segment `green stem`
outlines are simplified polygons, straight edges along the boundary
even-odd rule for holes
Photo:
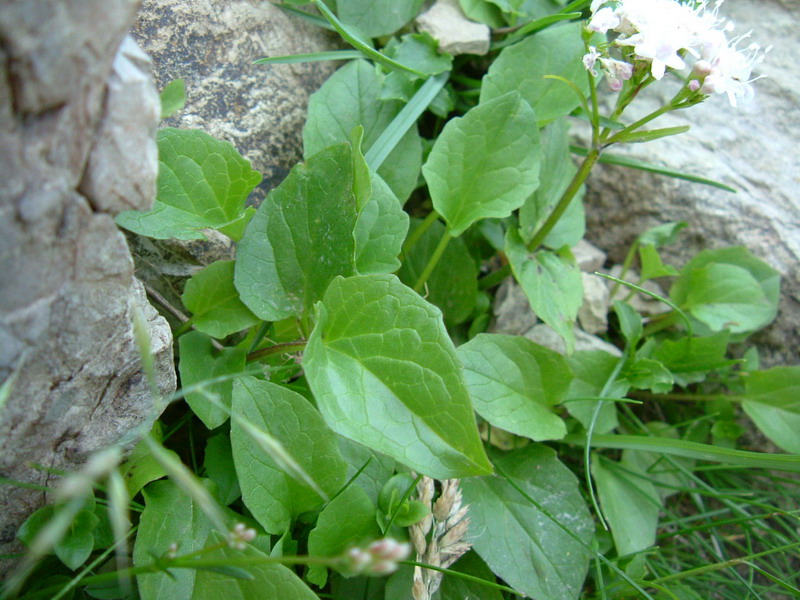
[[[291,353],[301,351],[305,348],[308,340],[298,340],[298,341],[283,343],[254,351],[248,354],[246,358],[246,362],[251,362],[271,355]]]
[[[478,287],[481,291],[487,289],[499,284],[511,274],[511,267],[507,264],[501,268],[485,276],[478,281]]]
[[[534,235],[528,246],[529,251],[535,251],[542,243],[558,222],[581,187],[599,158],[601,152],[599,148],[593,148],[589,152],[561,198],[555,208],[541,227]]]
[[[732,402],[740,402],[744,400],[744,396],[724,394],[694,394],[688,393],[686,394],[674,393],[654,394],[649,392],[638,391],[629,393],[632,398],[648,401],[650,400],[657,401],[661,400],[674,401],[711,402],[719,400],[724,400]]]
[[[416,488],[416,487],[421,480],[423,476],[422,474],[419,474],[408,488],[403,496],[396,506],[384,531],[384,534],[388,534],[392,526],[401,506],[405,503]]]
[[[435,210],[430,212],[420,224],[420,225],[413,230],[404,243],[402,247],[401,255],[405,257],[408,253],[424,234],[439,218],[439,215]]]
[[[452,237],[448,231],[445,231],[433,253],[419,278],[413,288],[418,293],[423,289],[425,284],[433,271],[436,267]]]
[[[174,338],[177,338],[192,329],[193,325],[193,317],[191,317],[185,321],[174,330],[173,335]]]

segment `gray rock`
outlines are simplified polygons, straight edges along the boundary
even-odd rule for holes
[[[689,223],[678,244],[664,249],[665,260],[679,267],[701,249],[743,244],[783,274],[783,295],[777,322],[754,338],[762,349],[766,364],[785,363],[798,364],[800,341],[800,200],[800,159],[796,149],[800,136],[800,71],[796,67],[796,57],[800,51],[797,23],[800,19],[800,2],[761,0],[741,0],[723,4],[721,14],[734,20],[738,34],[753,29],[750,40],[774,47],[756,73],[767,77],[755,82],[756,96],[751,106],[731,107],[724,96],[714,96],[701,105],[654,121],[653,128],[690,124],[690,133],[649,143],[610,150],[717,180],[740,190],[735,194],[716,189],[632,170],[601,165],[592,175],[587,196],[588,239],[607,251],[615,262],[621,262],[632,240],[645,229],[669,221],[683,220]],[[654,84],[642,104],[636,100],[641,115],[661,105],[673,90]]]
[[[462,10],[458,0],[438,0],[431,8],[416,19],[417,28],[421,31],[429,33],[438,42],[439,50],[453,55],[466,54],[484,55],[488,52],[490,44],[490,30],[487,25],[468,20]]]
[[[585,239],[581,239],[571,250],[578,266],[581,271],[588,273],[592,273],[601,269],[603,266],[607,257],[606,253],[590,243]]]
[[[264,180],[253,196],[257,202],[282,181],[294,165],[303,158],[301,134],[305,120],[308,96],[318,89],[337,64],[330,62],[321,62],[280,65],[252,65],[257,58],[331,50],[338,47],[338,36],[285,13],[269,2],[250,0],[143,0],[132,34],[139,44],[153,58],[155,79],[160,89],[178,77],[185,80],[187,100],[185,109],[165,123],[179,128],[198,128],[218,138],[227,140],[263,174]]]
[[[160,100],[153,84],[150,58],[127,36],[117,53],[108,82],[103,119],[96,134],[96,142],[92,150],[79,191],[87,197],[96,211],[114,214],[127,210],[149,207],[155,196],[158,167],[158,151],[155,139],[155,130],[160,117]]]
[[[609,290],[605,280],[596,275],[582,272],[583,303],[578,312],[578,319],[581,329],[590,334],[604,333],[608,326],[607,315],[609,308]]]
[[[534,326],[538,321],[522,288],[513,278],[509,276],[499,287],[494,299],[493,312],[495,318],[490,328],[491,333],[518,335]]]
[[[549,325],[543,324],[538,324],[521,335],[541,345],[563,354],[567,353],[563,338],[553,330]],[[611,344],[594,335],[587,333],[576,327],[574,330],[575,338],[575,351],[601,350],[618,357],[623,355],[618,348]]]
[[[124,238],[114,224],[111,213],[120,207],[91,201],[79,192],[80,183],[92,180],[85,170],[91,159],[93,172],[115,174],[109,183],[120,195],[155,177],[151,161],[143,161],[144,172],[114,168],[101,163],[116,157],[92,150],[122,143],[106,136],[122,134],[118,128],[107,128],[107,123],[136,123],[144,130],[127,132],[139,140],[153,133],[153,103],[134,106],[145,118],[119,113],[132,108],[114,100],[112,65],[136,10],[137,0],[89,0],[67,3],[56,0],[5,1],[0,7],[0,167],[0,380],[12,387],[0,414],[0,474],[8,478],[45,486],[54,484],[55,476],[29,466],[34,462],[52,469],[75,470],[91,452],[113,443],[130,442],[130,432],[148,426],[162,410],[160,397],[175,390],[170,329],[148,304],[133,274],[133,263]],[[21,551],[15,537],[18,525],[46,499],[42,492],[0,485],[0,554]],[[150,383],[145,380],[132,329],[132,313],[139,312],[151,339],[159,398],[152,397]],[[138,81],[142,90],[148,75],[144,69],[137,75],[129,71],[126,81]],[[128,203],[146,207],[146,185]],[[0,577],[9,567],[8,561],[0,563]]]

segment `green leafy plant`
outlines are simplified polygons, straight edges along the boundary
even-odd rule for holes
[[[7,590],[22,597],[169,598],[454,598],[626,599],[734,597],[738,585],[763,598],[776,591],[797,593],[798,509],[793,480],[778,473],[800,473],[800,368],[788,366],[759,371],[752,349],[743,356],[739,344],[776,318],[780,275],[744,247],[703,251],[680,268],[664,263],[658,249],[675,242],[686,224],[666,222],[638,236],[617,278],[604,274],[615,293],[603,350],[576,350],[583,278],[572,250],[584,235],[583,185],[596,162],[621,162],[605,149],[681,133],[685,128],[643,129],[656,118],[725,91],[733,102],[749,91],[747,79],[758,54],[740,55],[748,74],[733,81],[718,54],[684,69],[691,45],[679,44],[667,55],[650,56],[645,42],[658,7],[724,37],[707,3],[648,2],[625,31],[630,2],[461,0],[465,14],[497,30],[488,60],[443,54],[429,35],[408,33],[407,25],[420,10],[420,0],[385,3],[313,0],[318,15],[294,1],[279,5],[293,14],[337,31],[354,50],[258,60],[259,64],[347,59],[311,99],[303,135],[305,159],[255,210],[244,203],[260,177],[231,145],[196,131],[161,129],[158,197],[152,211],[119,215],[119,226],[150,237],[201,238],[203,229],[216,229],[238,243],[235,261],[214,262],[187,280],[181,301],[191,316],[176,332],[182,389],[173,400],[183,400],[117,469],[120,458],[70,477],[58,504],[35,512],[18,534],[33,552]],[[555,340],[547,347],[523,336],[492,332],[490,310],[499,282],[511,277]],[[625,109],[666,73],[683,83],[676,95],[657,111],[630,123]],[[739,404],[753,425],[789,455],[740,449]],[[575,118],[590,122],[591,144],[583,150],[570,145],[570,124]],[[610,114],[600,113],[598,67],[617,96]],[[722,187],[719,183],[625,159],[625,164]],[[181,87],[164,90],[164,114],[182,107]],[[644,298],[664,307],[655,314],[640,314],[633,305]],[[49,580],[24,576],[61,562]],[[647,286],[671,281],[668,295]],[[729,57],[736,48],[726,41],[718,51]]]

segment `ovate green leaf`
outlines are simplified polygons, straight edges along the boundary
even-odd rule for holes
[[[313,480],[321,490],[332,496],[344,483],[346,466],[337,447],[335,435],[326,426],[318,412],[304,397],[281,386],[249,377],[242,377],[234,383],[233,404],[234,413],[253,426],[268,433],[282,445],[284,450]],[[231,437],[234,460],[244,503],[269,534],[282,534],[294,519],[303,513],[320,507],[324,502],[317,492],[299,481],[256,444],[237,418],[231,424]]]
[[[581,104],[580,98],[573,89],[562,81],[544,78],[551,74],[571,81],[585,96],[589,93],[588,80],[582,58],[586,51],[582,37],[582,23],[573,23],[560,26],[554,26],[504,49],[493,63],[484,79],[480,99],[481,104],[516,90],[533,108],[540,123],[546,123],[570,113]]]
[[[620,358],[601,350],[576,351],[568,360],[575,377],[572,381],[565,405],[569,413],[583,425],[584,429],[588,430],[598,401],[602,402],[593,432],[599,434],[610,433],[618,424],[615,402],[606,400],[580,400],[580,398],[598,398]],[[625,382],[616,380],[606,392],[608,398],[622,398],[626,395],[629,386]]]
[[[241,497],[241,493],[233,459],[230,437],[227,432],[221,432],[209,438],[205,449],[204,466],[207,476],[217,485],[217,497],[225,507]]]
[[[743,409],[765,435],[786,452],[800,454],[800,367],[775,367],[769,370],[750,373],[745,381],[745,398],[743,402]]]
[[[337,0],[337,15],[344,24],[354,27],[360,32],[369,37],[377,37],[391,34],[398,30],[415,17],[422,4],[423,0],[391,0],[391,2],[377,2],[373,0]]]
[[[239,373],[244,370],[246,362],[246,350],[241,348],[225,348],[218,352],[214,347],[211,338],[199,332],[189,332],[179,338],[180,361],[179,368],[183,387],[188,388],[219,377]],[[201,389],[186,393],[185,398],[193,411],[210,430],[216,428],[228,419],[231,402],[233,379],[208,384]]]
[[[194,592],[190,600],[246,600],[258,598],[260,600],[319,600],[318,596],[288,567],[274,563],[262,563],[237,568],[242,570],[242,574],[248,574],[248,579],[233,577],[224,571],[204,570],[197,571]],[[209,537],[209,543],[220,544],[219,548],[203,557],[212,560],[219,560],[222,564],[226,560],[249,559],[256,560],[267,556],[250,545],[244,550],[233,549],[224,544],[222,536],[215,532]]]
[[[555,207],[577,171],[571,157],[568,134],[569,128],[566,118],[560,118],[541,131],[541,144],[543,151],[542,165],[540,174],[541,184],[520,208],[519,219],[521,237],[527,244]],[[574,246],[583,237],[585,230],[585,216],[582,198],[584,189],[582,186],[577,195],[572,201],[564,214],[542,243],[548,247],[557,249],[566,246]]]
[[[348,140],[352,129],[361,124],[364,128],[363,149],[368,151],[402,108],[402,103],[395,101],[382,102],[378,100],[383,85],[383,75],[371,64],[360,59],[349,63],[333,74],[309,100],[308,118],[303,131],[304,153],[308,157],[329,146]],[[421,162],[422,151],[421,142],[416,127],[412,127],[401,139],[395,148],[379,168],[378,173],[391,188],[400,201],[404,202],[416,186]]]
[[[481,334],[458,348],[457,352],[465,366],[465,379],[476,411],[491,424],[507,431],[538,441],[562,438],[566,433],[566,425],[553,411],[552,407],[563,400],[572,379],[572,374],[569,365],[562,356],[523,337],[488,334]]]
[[[196,329],[217,338],[221,338],[244,329],[260,321],[242,302],[234,285],[234,261],[217,261],[209,265],[194,275],[187,281],[182,298],[184,304],[193,314],[193,323]]]
[[[317,309],[317,323],[307,345],[303,363],[309,383],[325,420],[338,433],[395,459],[418,471],[440,479],[489,473],[491,469],[482,448],[468,394],[462,379],[462,367],[442,321],[441,312],[390,274],[334,279]]]
[[[733,333],[749,334],[763,327],[773,320],[777,312],[780,290],[780,274],[743,247],[732,247],[716,250],[705,250],[699,253],[681,270],[681,274],[670,290],[671,299],[714,332],[727,329]]]
[[[211,523],[201,509],[192,501],[191,497],[183,492],[171,481],[161,481],[150,484],[144,491],[146,506],[141,516],[133,554],[134,566],[143,566],[151,563],[158,557],[167,553],[172,543],[177,545],[181,554],[189,553],[203,548],[212,529]],[[170,572],[170,576],[162,572],[137,575],[138,587],[142,600],[192,600],[197,571],[190,569],[177,569]]]
[[[161,118],[166,119],[183,108],[185,104],[185,85],[183,79],[176,79],[171,81],[165,86],[160,95],[161,109]]]
[[[572,352],[575,342],[573,330],[578,310],[583,302],[581,274],[573,258],[568,254],[559,254],[547,251],[540,251],[534,254],[530,253],[520,237],[516,228],[512,227],[507,230],[506,241],[506,252],[515,278],[521,285],[535,314],[552,328],[564,339],[568,354]]]
[[[244,304],[263,320],[274,321],[305,314],[322,296],[330,281],[338,275],[348,275],[353,272],[355,245],[353,233],[356,223],[356,200],[353,190],[353,153],[349,142],[325,149],[293,168],[289,176],[262,202],[238,247],[234,282]]]
[[[364,491],[359,486],[351,485],[325,507],[318,517],[316,526],[310,533],[308,539],[308,552],[314,556],[335,556],[343,553],[351,547],[364,544],[380,537],[381,533],[376,521],[376,507]],[[322,588],[327,580],[327,568],[315,564],[309,571],[308,580]]]
[[[356,270],[361,274],[392,273],[400,267],[399,254],[409,228],[409,218],[396,196],[378,174],[371,173],[372,195],[359,213],[354,233],[356,250]]]
[[[535,113],[519,94],[512,92],[473,108],[463,117],[450,120],[437,139],[422,171],[428,185],[434,207],[447,221],[451,235],[458,236],[474,222],[485,218],[509,216],[538,187],[541,153]]]
[[[515,589],[530,597],[542,600],[568,600],[578,598],[588,569],[589,555],[585,547],[567,534],[504,478],[493,476],[464,479],[461,484],[465,503],[470,505],[470,532],[474,549],[495,573]],[[541,506],[560,523],[588,544],[593,534],[593,523],[578,487],[577,478],[557,459],[555,451],[542,445],[532,444],[522,449],[498,458],[494,461],[526,495]]]
[[[653,485],[642,471],[630,464],[622,465],[595,455],[591,468],[603,512],[611,530],[617,552],[620,556],[644,550],[655,543],[656,532],[661,504],[660,498]]]
[[[220,229],[244,217],[246,199],[254,187],[261,182],[261,174],[251,169],[249,162],[240,155],[230,143],[216,139],[201,131],[166,128],[158,131],[157,136],[159,151],[159,173],[157,187],[157,196],[152,209],[146,212],[124,211],[115,218],[118,225],[139,234],[155,238],[206,239],[199,230],[205,228]]]

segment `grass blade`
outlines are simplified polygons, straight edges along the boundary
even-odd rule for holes
[[[591,441],[591,447],[611,449],[633,449],[707,461],[754,468],[800,473],[800,455],[784,454],[771,454],[738,450],[677,439],[632,435],[595,435]],[[564,442],[583,446],[586,440],[583,436],[573,434],[565,437]]]
[[[733,193],[737,193],[736,189],[720,182],[710,179],[686,173],[663,167],[634,158],[614,154],[602,153],[598,162],[616,166],[623,166],[657,174],[665,175],[674,178],[710,186]],[[570,151],[581,156],[586,156],[590,150],[581,146],[571,145]]]
[[[255,60],[252,64],[289,64],[309,62],[331,61],[338,60],[347,60],[364,58],[364,56],[359,50],[339,50],[337,51],[330,51],[311,53],[270,57],[266,57]]]
[[[370,168],[374,170],[378,169],[400,140],[413,125],[435,97],[448,81],[450,73],[445,72],[428,78],[407,104],[386,128],[375,142],[365,154],[365,159]]]

